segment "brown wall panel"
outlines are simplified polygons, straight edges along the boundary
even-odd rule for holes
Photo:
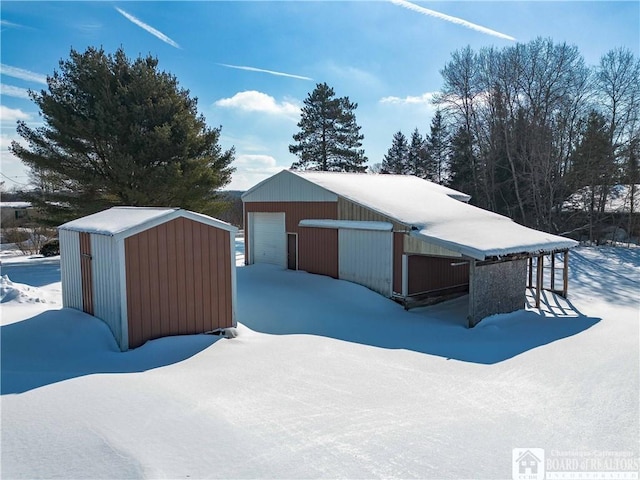
[[[245,247],[245,264],[248,264],[250,256],[249,252],[250,244],[249,240],[250,230],[248,219],[248,212],[285,212],[285,228],[287,233],[300,233],[299,222],[304,219],[330,219],[334,220],[338,218],[338,211],[337,202],[246,202],[244,205],[244,223],[245,227],[244,231]]]
[[[129,327],[129,348],[134,348],[153,338],[170,335],[199,333],[232,326],[231,265],[230,233],[189,219],[179,218],[125,239],[127,286],[127,307]]]
[[[94,313],[93,300],[92,260],[91,253],[91,237],[89,233],[83,232],[79,232],[80,254],[80,265],[82,285],[82,291],[83,311],[91,315]]]
[[[452,266],[452,264],[460,262],[460,259],[455,259],[415,255],[408,256],[408,290],[409,295],[433,291],[461,285],[468,285],[469,281],[469,265]]]
[[[393,237],[393,292],[398,293],[402,293],[402,258],[404,251],[404,238],[405,234],[400,232],[394,232]]]
[[[286,231],[292,233],[299,233],[299,221],[305,219],[338,219],[337,202],[249,202],[245,204],[245,215],[250,212],[285,212]],[[245,232],[247,232],[248,221],[245,217]]]
[[[366,221],[375,221],[392,223],[393,229],[403,231],[407,229],[407,226],[398,222],[387,216],[363,206],[341,197],[339,197],[337,202],[338,206],[338,219],[341,220]]]
[[[298,253],[299,269],[310,273],[326,275],[330,276],[334,278],[338,278],[338,229],[333,229],[302,227],[298,236]]]

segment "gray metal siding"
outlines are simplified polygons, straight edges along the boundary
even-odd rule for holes
[[[246,193],[243,197],[243,202],[290,202],[294,201],[303,202],[333,202],[337,201],[337,195],[292,173],[286,171],[282,171],[258,186],[253,190]]]
[[[82,294],[82,285],[80,261],[80,252],[79,233],[74,231],[64,230],[60,229],[59,234],[60,251],[61,257],[60,263],[61,273],[62,291],[63,307],[77,309],[82,311],[83,307]]]
[[[339,251],[338,257],[339,271],[339,278],[363,285],[390,298],[392,292],[392,286],[393,236],[392,232],[345,229],[339,229],[338,237]]]
[[[108,325],[119,344],[122,345],[121,305],[120,280],[120,265],[116,243],[114,237],[96,234],[91,234],[93,297],[94,315],[102,320]]]

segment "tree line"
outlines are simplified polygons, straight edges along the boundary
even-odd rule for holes
[[[364,137],[354,115],[358,105],[347,97],[338,97],[328,84],[320,82],[305,100],[294,141],[288,150],[297,157],[291,168],[332,171],[412,174],[471,194],[473,203],[544,231],[559,232],[587,225],[591,238],[604,216],[612,185],[622,183],[635,187],[640,181],[640,61],[627,49],[617,48],[604,55],[597,66],[589,68],[576,47],[546,39],[537,40],[500,49],[492,47],[475,51],[469,47],[456,51],[442,69],[443,88],[433,97],[437,110],[424,137],[416,127],[408,139],[400,130],[393,135],[390,148],[378,164],[368,167],[362,144]],[[14,141],[9,149],[31,169],[32,181],[38,187],[30,200],[48,213],[53,222],[90,213],[112,205],[177,206],[215,215],[225,205],[218,191],[230,182],[235,149],[223,150],[219,144],[221,127],[209,128],[188,91],[180,87],[174,75],[158,70],[158,60],[150,56],[129,60],[121,48],[112,55],[91,47],[82,53],[72,50],[69,60],[62,60],[57,71],[47,78],[47,89],[29,93],[44,119],[44,127],[32,128],[20,120],[17,129],[26,146]],[[587,214],[571,224],[561,206],[570,196]]]

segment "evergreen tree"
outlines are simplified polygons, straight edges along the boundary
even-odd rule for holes
[[[391,146],[383,158],[382,167],[381,166],[382,173],[393,174],[403,174],[407,173],[409,148],[406,138],[402,132],[400,130],[394,134]]]
[[[456,131],[451,140],[450,173],[448,180],[448,186],[459,191],[472,195],[472,202],[477,199],[477,193],[475,180],[476,168],[476,160],[473,153],[471,136],[465,128],[461,127]]]
[[[197,100],[190,97],[188,91],[179,87],[177,79],[169,73],[158,71],[158,60],[150,56],[130,61],[121,48],[108,56],[103,49],[88,48],[83,54],[72,49],[68,60],[60,60],[58,72],[47,78],[47,90],[30,93],[31,98],[40,109],[45,126],[34,129],[19,121],[17,132],[27,143],[26,147],[14,141],[9,149],[32,169],[32,175],[47,185],[53,177],[63,191],[48,192],[44,202],[40,195],[31,199],[55,221],[81,216],[114,205],[153,206],[174,206],[213,214],[220,208],[215,191],[230,181],[234,150],[223,151],[218,143],[221,128],[207,128],[204,117],[197,112]]]
[[[448,172],[449,152],[449,141],[447,129],[442,117],[441,111],[437,110],[432,120],[430,128],[430,134],[425,138],[426,146],[426,151],[428,156],[426,172],[426,178],[437,183],[442,184],[446,181]]]
[[[605,117],[593,110],[589,115],[583,130],[583,135],[572,156],[572,169],[571,174],[573,187],[581,192],[584,210],[588,212],[590,241],[597,240],[599,236],[599,229],[607,199],[612,185],[616,182],[616,172],[617,168],[615,163],[614,148],[611,140],[608,122]]]
[[[431,180],[429,158],[425,141],[416,127],[412,134],[409,147],[408,160],[407,162],[408,166],[406,173]]]
[[[354,111],[357,107],[356,103],[351,103],[348,97],[336,98],[334,90],[325,83],[315,85],[317,86],[305,99],[300,120],[297,125],[301,130],[292,137],[297,143],[289,145],[289,151],[298,156],[299,160],[292,164],[292,168],[325,171],[358,172],[365,172],[367,168],[365,164],[367,160],[361,147],[364,136],[360,132],[361,127],[357,125]]]

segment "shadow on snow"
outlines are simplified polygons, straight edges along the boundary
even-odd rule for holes
[[[238,269],[238,320],[255,331],[272,334],[313,334],[387,349],[404,349],[462,361],[483,364],[492,364],[506,360],[529,350],[583,332],[601,319],[586,317],[564,298],[544,292],[542,298],[545,305],[540,311],[525,310],[489,317],[472,329],[467,328],[466,320],[468,300],[466,296],[442,304],[405,311],[402,306],[359,285],[322,276],[283,270],[264,265],[254,265]],[[534,305],[530,292],[527,298],[529,306]]]
[[[26,284],[35,287],[40,287],[54,283],[59,282],[61,277],[60,265],[60,261],[59,257],[39,260],[38,262],[31,262],[2,264],[0,268],[2,275],[8,275],[9,279],[15,283]]]
[[[28,319],[0,327],[1,369],[1,394],[22,393],[39,387],[82,376],[103,373],[127,373],[140,372],[177,363],[193,356],[210,346],[221,337],[211,335],[192,335],[163,338],[151,341],[136,349],[125,352],[120,351],[108,327],[101,320],[73,309],[47,311]]]

